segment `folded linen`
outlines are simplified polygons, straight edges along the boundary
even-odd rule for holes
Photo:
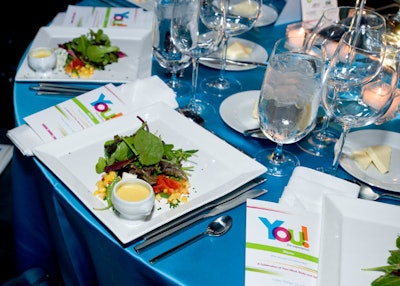
[[[136,110],[158,102],[163,102],[168,106],[175,110],[178,106],[176,99],[176,96],[172,89],[167,86],[157,75],[142,79],[137,79],[133,82],[127,83],[117,87],[119,97],[124,99],[126,104],[124,114],[127,114]],[[30,125],[24,124],[7,131],[7,135],[13,143],[21,152],[24,156],[33,156],[32,149],[42,144],[46,143]],[[77,97],[83,98],[86,93]]]
[[[309,211],[317,213],[321,213],[323,199],[326,194],[333,194],[353,198],[357,198],[360,189],[359,185],[319,171],[300,166],[295,168],[289,181],[283,192],[279,202],[280,203],[297,209]]]

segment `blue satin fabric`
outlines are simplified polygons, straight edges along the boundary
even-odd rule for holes
[[[34,157],[23,157],[17,149],[12,165],[13,169],[14,219],[18,266],[21,272],[33,267],[41,267],[56,281],[61,281],[68,285],[243,285],[245,261],[245,204],[225,213],[233,217],[233,227],[226,235],[215,238],[205,238],[164,259],[153,265],[148,264],[148,260],[158,254],[204,230],[210,219],[202,221],[161,242],[140,254],[136,253],[133,247],[138,241],[123,246],[92,214],[58,178]],[[217,111],[217,115],[211,118],[206,118],[206,128],[212,131],[234,146],[250,155],[254,155],[263,148],[274,147],[275,144],[264,139],[248,138],[228,127],[222,120],[218,113],[219,105],[225,99],[208,95],[203,98],[212,103]],[[65,100],[63,96],[38,96],[29,89],[30,83],[15,83],[14,104],[17,125],[24,124],[24,117]],[[278,38],[284,36],[286,25],[256,28],[242,36],[261,45],[270,53],[274,42]],[[235,77],[243,84],[243,90],[258,90],[261,86],[265,68],[257,68],[252,70],[239,72],[226,72]],[[269,192],[258,199],[277,202],[289,178],[267,177],[267,181],[259,187],[267,188]],[[295,143],[284,147],[298,156],[303,166],[314,168],[329,165],[332,159],[315,157],[302,152]],[[399,118],[380,126],[367,127],[391,130],[400,132]],[[206,76],[219,74],[217,70],[200,66],[199,81]],[[152,73],[166,79],[166,76],[154,60]],[[83,1],[80,5],[103,6],[100,1]],[[339,176],[346,178],[352,177],[340,169]],[[184,80],[190,81],[190,69],[185,74]]]

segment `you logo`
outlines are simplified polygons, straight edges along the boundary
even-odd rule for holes
[[[112,109],[109,107],[114,103],[110,100],[106,99],[104,94],[102,92],[99,97],[96,101],[92,102],[91,104],[98,113],[99,111],[100,116],[105,120],[107,120],[120,116],[122,116],[122,113],[112,113]]]
[[[259,217],[262,223],[267,227],[268,231],[268,239],[273,240],[277,240],[281,242],[289,242],[289,241],[293,244],[298,246],[302,246],[306,248],[310,247],[308,240],[308,230],[306,226],[301,226],[301,231],[298,231],[298,237],[296,241],[294,230],[285,228],[282,225],[285,221],[277,220],[272,223],[265,217]]]
[[[127,25],[124,21],[129,19],[129,11],[121,13],[115,13],[113,17],[112,26],[126,27]]]

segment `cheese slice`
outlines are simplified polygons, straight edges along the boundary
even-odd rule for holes
[[[257,98],[254,103],[252,111],[252,116],[254,119],[258,119],[259,118],[258,111],[258,100],[259,102],[258,98]]]
[[[259,7],[259,5],[254,1],[244,1],[237,4],[232,5],[232,9],[229,11],[231,14],[240,16],[245,17],[253,17],[257,14]]]
[[[387,145],[375,145],[377,146],[372,146],[367,148],[367,153],[370,158],[371,158],[372,162],[379,171],[383,174],[389,172],[391,159],[391,147]]]
[[[354,151],[353,153],[352,151],[352,157],[360,167],[361,169],[365,170],[369,167],[372,162],[371,158],[370,157],[367,153],[367,148],[365,148],[363,149]]]
[[[233,43],[228,45],[227,52],[227,58],[230,59],[248,58],[252,52],[253,49],[250,47],[238,41],[236,41]]]

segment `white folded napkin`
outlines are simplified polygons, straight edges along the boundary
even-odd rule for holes
[[[121,98],[128,98],[127,113],[148,106],[157,102],[163,102],[173,109],[177,109],[178,105],[176,100],[176,96],[172,89],[167,85],[157,76],[153,76],[142,79],[137,79],[132,82],[124,84],[118,87]],[[7,131],[7,135],[14,144],[21,152],[24,156],[33,156],[32,149],[45,143],[29,125],[24,124]]]
[[[355,198],[357,199],[360,187],[356,184],[325,173],[301,166],[295,168],[289,181],[283,192],[279,202],[280,203],[297,209],[309,211],[317,213],[321,213],[322,203],[324,195],[331,194]]]

